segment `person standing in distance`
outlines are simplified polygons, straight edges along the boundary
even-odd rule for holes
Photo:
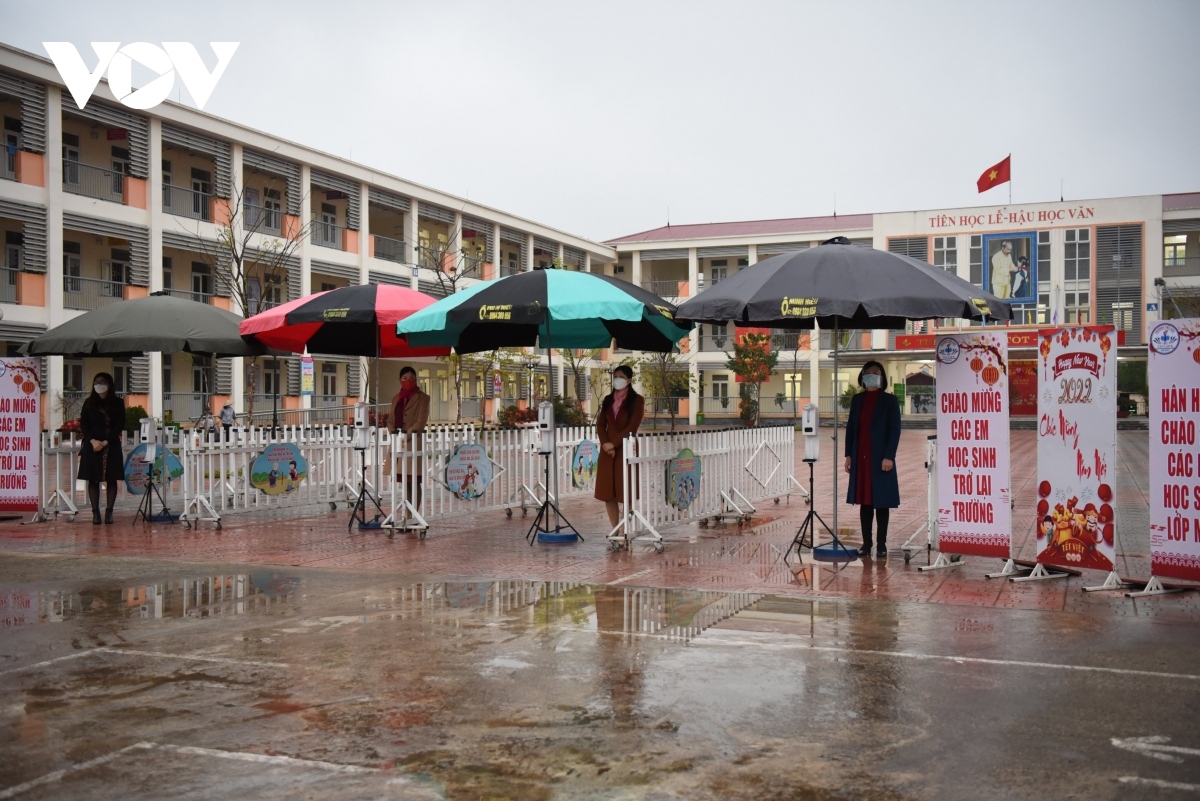
[[[77,478],[87,482],[87,490],[93,513],[93,524],[101,524],[100,503],[100,482],[106,483],[106,508],[103,523],[113,524],[113,510],[118,492],[119,482],[125,478],[121,438],[125,425],[125,403],[113,390],[114,382],[110,374],[102,372],[95,375],[92,392],[84,402],[80,414],[80,421],[82,440]]]
[[[422,482],[421,462],[418,455],[421,448],[421,438],[412,436],[425,431],[430,413],[430,397],[418,387],[416,370],[409,365],[400,370],[400,390],[392,399],[388,428],[394,434],[400,432],[406,435],[404,450],[409,460],[405,478],[407,498],[420,510]],[[409,516],[406,508],[404,516]]]
[[[624,498],[622,444],[627,435],[637,432],[644,415],[644,400],[631,386],[634,371],[626,365],[620,365],[613,371],[613,391],[603,399],[596,423],[596,433],[600,446],[594,498],[604,501],[611,526],[615,528],[621,516],[620,504]]]
[[[885,559],[887,554],[886,541],[890,510],[900,505],[895,459],[901,432],[901,418],[899,404],[895,396],[881,390],[888,380],[882,365],[876,361],[868,361],[859,372],[858,383],[863,390],[852,398],[846,432],[845,469],[850,476],[846,503],[859,505],[863,542],[858,554],[869,557],[872,547],[872,517],[877,524],[876,555]]]

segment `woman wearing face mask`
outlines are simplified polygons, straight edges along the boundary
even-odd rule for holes
[[[93,511],[93,524],[100,524],[100,482],[106,483],[106,508],[103,523],[113,524],[113,509],[117,495],[119,482],[125,478],[121,442],[121,436],[125,426],[125,405],[123,400],[114,393],[112,376],[102,372],[94,377],[93,391],[84,402],[80,414],[82,441],[77,479],[88,481],[88,495]]]
[[[611,526],[615,528],[620,518],[620,504],[623,499],[622,443],[627,435],[637,432],[644,415],[644,399],[630,387],[633,376],[632,368],[622,364],[613,371],[613,391],[603,399],[596,424],[596,431],[600,446],[596,479],[595,499],[604,501]]]
[[[393,397],[388,425],[389,430],[393,433],[399,431],[406,434],[405,452],[412,453],[420,449],[420,437],[413,438],[412,434],[418,434],[424,431],[428,422],[430,407],[430,396],[418,388],[416,370],[410,366],[404,366],[400,372],[400,391]],[[421,497],[421,483],[420,460],[412,458],[406,471],[406,484],[407,496],[416,508],[420,509]],[[407,509],[403,515],[407,518]]]
[[[845,469],[850,475],[847,502],[859,505],[863,542],[859,554],[865,557],[872,553],[872,517],[877,525],[877,556],[883,558],[887,555],[886,541],[890,510],[900,505],[895,459],[900,437],[901,421],[899,404],[895,396],[882,391],[887,379],[882,365],[876,361],[868,361],[860,371],[857,384],[866,391],[853,396],[846,430]]]

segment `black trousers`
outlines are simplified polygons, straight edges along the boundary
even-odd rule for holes
[[[879,547],[886,547],[887,531],[890,515],[890,508],[877,508],[870,505],[860,505],[860,521],[864,546],[869,549],[873,545],[872,524],[872,516],[877,524],[878,542]]]

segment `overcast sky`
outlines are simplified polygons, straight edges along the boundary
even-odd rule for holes
[[[1058,200],[1061,178],[1067,199],[1200,190],[1200,2],[908,2],[493,2],[197,2],[113,3],[0,0],[1,40],[44,56],[43,41],[72,41],[92,66],[91,41],[191,41],[212,66],[209,40],[242,43],[204,110],[264,131],[599,241],[658,226],[683,223],[828,214],[842,214],[1005,203],[1005,188],[978,195],[974,183],[983,170],[1012,152],[1014,202]]]

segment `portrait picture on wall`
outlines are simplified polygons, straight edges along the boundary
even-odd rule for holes
[[[1036,231],[987,235],[983,237],[984,289],[1001,298],[1016,303],[1035,303],[1037,299],[1037,262]]]

